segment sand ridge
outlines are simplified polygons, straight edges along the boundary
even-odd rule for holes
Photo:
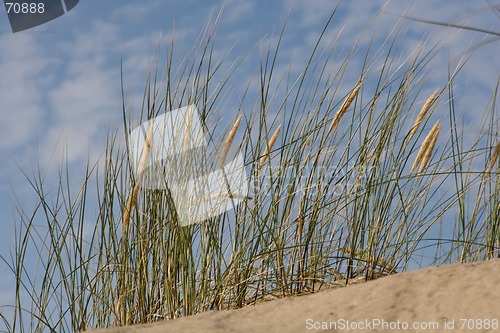
[[[288,297],[235,310],[206,312],[192,316],[150,324],[121,327],[105,330],[93,331],[100,333],[133,333],[188,332],[364,332],[500,332],[500,259],[483,262],[432,267],[406,273],[393,275],[345,288],[328,289],[311,295]]]

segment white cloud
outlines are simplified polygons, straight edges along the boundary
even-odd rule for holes
[[[226,0],[224,3],[224,7],[222,17],[225,22],[232,23],[236,23],[244,17],[248,17],[255,14],[255,3],[248,1]]]
[[[150,1],[146,2],[142,1],[135,3],[127,4],[122,6],[118,6],[111,14],[111,19],[123,22],[137,22],[146,19],[151,12],[156,9],[161,5],[161,1]]]
[[[119,67],[119,38],[118,29],[113,24],[96,21],[89,31],[75,32],[71,40],[53,46],[66,61],[58,67],[60,77],[57,83],[42,90],[47,96],[50,117],[43,127],[43,136],[39,138],[41,142],[40,158],[43,163],[47,163],[52,151],[57,148],[56,162],[59,162],[62,155],[61,149],[66,148],[66,157],[69,162],[86,161],[89,157],[87,153],[91,152],[91,161],[100,153],[106,134],[105,130],[118,121],[120,112]]]
[[[42,106],[43,98],[43,87],[48,77],[47,71],[51,61],[43,56],[43,50],[38,43],[34,34],[22,34],[18,36],[6,35],[0,36],[0,43],[2,47],[0,51],[0,98],[2,102],[0,108],[2,116],[0,121],[2,125],[2,131],[0,131],[0,148],[7,150],[11,148],[18,149],[32,139],[38,125],[43,117],[44,113]]]

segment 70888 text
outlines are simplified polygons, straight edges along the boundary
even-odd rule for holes
[[[4,3],[6,4],[7,14],[9,14],[12,12],[16,14],[41,14],[45,12],[45,8],[44,3],[23,3],[12,2],[8,3]]]

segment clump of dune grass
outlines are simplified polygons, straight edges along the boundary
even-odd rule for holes
[[[142,171],[135,178],[127,147],[120,144],[119,135],[110,135],[100,161],[88,163],[80,189],[68,186],[71,175],[67,165],[62,165],[56,190],[52,192],[39,168],[26,176],[38,198],[32,211],[18,207],[16,243],[11,261],[2,258],[16,278],[16,302],[8,331],[46,331],[69,332],[173,319],[205,311],[237,308],[267,299],[310,292],[360,279],[367,280],[425,265],[488,259],[499,255],[499,210],[500,176],[494,166],[499,155],[493,139],[500,129],[495,102],[485,114],[482,133],[468,147],[464,142],[465,131],[455,115],[452,77],[430,96],[420,110],[416,107],[426,84],[422,73],[435,53],[417,53],[404,64],[396,63],[397,36],[380,47],[384,66],[378,66],[379,57],[368,55],[352,81],[346,81],[353,53],[348,53],[340,64],[332,61],[336,45],[324,41],[333,13],[300,74],[290,72],[279,78],[274,73],[284,32],[260,54],[259,80],[248,79],[249,88],[229,113],[237,120],[225,131],[215,131],[228,104],[227,90],[237,68],[224,66],[223,60],[214,60],[215,25],[206,27],[194,48],[181,61],[175,57],[177,45],[172,41],[163,69],[156,67],[147,73],[142,110],[127,109],[123,95],[124,132],[158,115],[188,105],[197,105],[211,145],[224,139],[219,159],[214,159],[215,168],[224,164],[231,148],[237,148],[244,155],[251,194],[237,208],[196,224],[182,227],[168,183],[165,188],[149,189],[141,186]],[[202,167],[183,155],[179,159],[181,174],[165,175],[182,178]],[[448,91],[449,105],[436,104],[438,91]],[[439,118],[428,133],[427,122],[432,115]],[[140,170],[144,170],[149,147],[146,143]],[[439,134],[444,123],[450,123],[449,135]],[[37,267],[31,267],[27,258],[37,258]],[[445,220],[451,218],[456,222],[450,227]],[[406,125],[418,116],[409,131]],[[439,117],[430,111],[440,108]]]

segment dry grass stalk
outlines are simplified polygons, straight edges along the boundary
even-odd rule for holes
[[[496,162],[500,155],[500,141],[499,141],[496,146],[489,164],[488,165],[485,172],[488,173],[490,173],[496,163]]]
[[[351,92],[349,95],[345,100],[335,115],[330,125],[328,132],[331,132],[334,127],[338,124],[345,113],[357,95],[362,85],[362,82],[359,82]]]
[[[189,149],[190,141],[192,134],[192,120],[193,112],[187,112],[187,118],[185,124],[184,134],[182,148],[182,152],[183,152],[181,161],[181,165],[183,166],[187,164],[186,157],[187,159],[187,152]]]
[[[128,240],[128,234],[127,230],[130,219],[132,207],[136,200],[142,178],[146,168],[150,150],[151,150],[151,142],[153,130],[153,123],[150,123],[145,140],[144,147],[142,152],[141,159],[139,165],[139,170],[137,178],[132,193],[129,198],[126,205],[125,210],[123,214],[122,227],[122,239]],[[115,325],[120,326],[128,322],[128,312],[123,309],[121,299],[123,295],[120,295],[116,304],[115,309]]]
[[[123,326],[129,324],[131,324],[131,317],[130,312],[125,309],[124,312],[122,306],[121,296],[120,296],[115,306],[114,311],[115,318],[114,325],[117,326]]]
[[[219,168],[223,168],[228,152],[233,140],[240,123],[242,119],[242,115],[240,115],[236,120],[226,139],[223,151],[222,152],[220,161]]]
[[[440,122],[438,121],[433,127],[423,142],[412,167],[411,172],[412,172],[416,169],[418,165],[420,165],[418,173],[421,173],[425,168],[429,160],[432,153],[440,131]]]
[[[139,168],[138,176],[132,192],[126,205],[125,210],[123,215],[122,228],[122,236],[126,235],[128,225],[132,208],[132,206],[136,200],[137,196],[139,190],[142,177],[146,168],[148,158],[151,147],[151,141],[153,130],[152,122],[150,123],[147,134],[145,140],[144,146],[141,157]]]
[[[414,125],[411,129],[408,135],[407,140],[408,141],[413,137],[424,118],[426,116],[432,105],[436,99],[440,89],[436,89],[432,95],[428,98],[417,117],[417,118]]]
[[[267,158],[277,138],[281,128],[281,124],[280,124],[269,141],[266,147],[265,151],[263,155],[260,159],[259,165],[258,167],[258,171],[260,171],[264,165]]]

